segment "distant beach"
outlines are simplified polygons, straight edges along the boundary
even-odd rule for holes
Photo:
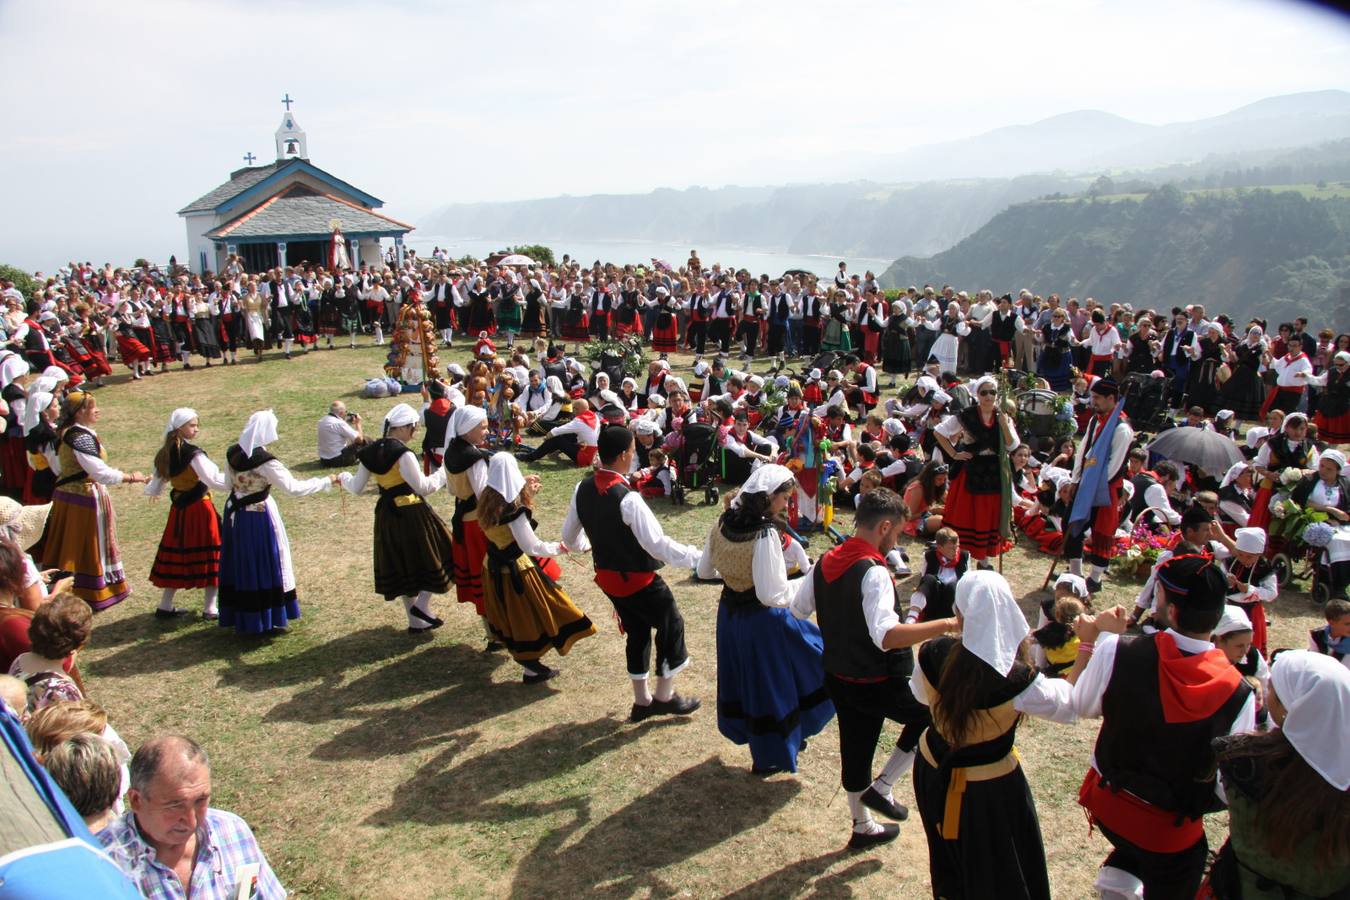
[[[406,243],[420,255],[429,256],[436,246],[447,249],[454,258],[466,255],[482,258],[509,245],[542,244],[552,249],[557,260],[567,253],[587,265],[597,260],[616,263],[648,263],[653,256],[679,268],[688,258],[689,250],[696,249],[705,266],[719,261],[725,266],[744,267],[756,275],[780,276],[787,269],[802,269],[823,276],[833,276],[840,260],[847,262],[849,273],[862,274],[869,269],[879,276],[892,260],[857,257],[789,254],[765,249],[701,244],[654,243],[639,241],[574,241],[563,239],[513,239],[457,238],[433,235],[420,235],[414,232]]]

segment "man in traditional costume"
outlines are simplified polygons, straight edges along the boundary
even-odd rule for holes
[[[675,693],[675,677],[689,662],[684,640],[684,622],[672,593],[657,571],[665,563],[694,570],[700,562],[700,551],[668,538],[639,493],[629,488],[627,474],[632,467],[635,440],[632,431],[622,426],[609,426],[601,432],[598,445],[599,469],[579,484],[571,499],[562,531],[563,544],[572,551],[591,549],[597,584],[614,605],[627,640],[627,665],[635,699],[629,721],[636,722],[661,714],[688,715],[700,707],[700,700]],[[655,632],[656,687],[649,691],[648,678]]]
[[[1084,437],[1078,448],[1070,481],[1069,496],[1073,501],[1064,553],[1074,574],[1081,576],[1084,556],[1091,566],[1087,579],[1088,590],[1094,594],[1101,590],[1101,580],[1115,551],[1115,533],[1120,521],[1120,491],[1126,473],[1127,459],[1134,432],[1118,403],[1119,387],[1113,379],[1099,378],[1092,385],[1093,416],[1089,419]],[[1085,529],[1090,519],[1091,541],[1085,541]]]

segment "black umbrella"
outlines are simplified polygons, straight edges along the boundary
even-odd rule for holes
[[[1149,451],[1166,459],[1194,465],[1212,475],[1221,476],[1235,463],[1245,459],[1237,444],[1226,436],[1204,428],[1183,426],[1170,429],[1157,436],[1148,446]]]

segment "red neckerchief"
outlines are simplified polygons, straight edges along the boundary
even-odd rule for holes
[[[1155,636],[1159,658],[1159,687],[1165,721],[1173,724],[1203,720],[1215,714],[1239,686],[1242,676],[1221,650],[1214,648],[1199,654],[1186,656],[1179,650],[1173,637],[1165,631]]]
[[[1301,357],[1305,356],[1301,349],[1297,352],[1286,353],[1284,358],[1286,362],[1292,362],[1296,361]]]
[[[884,557],[876,547],[856,536],[852,536],[842,543],[826,553],[821,559],[820,564],[824,578],[828,582],[836,581],[857,562],[866,559],[874,560],[878,563],[884,564]]]
[[[957,557],[949,560],[941,550],[935,547],[934,552],[941,568],[946,569],[955,569],[960,560],[959,550]]]
[[[429,411],[436,415],[446,415],[452,408],[450,401],[446,398],[439,398],[432,401],[429,406]]]
[[[588,410],[576,414],[574,418],[582,422],[591,428],[597,428],[597,416],[594,410]]]
[[[595,481],[596,489],[602,493],[607,491],[615,485],[622,483],[627,483],[627,478],[619,473],[606,469],[597,469],[595,476]]]

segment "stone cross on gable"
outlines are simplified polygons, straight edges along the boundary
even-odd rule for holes
[[[289,112],[290,105],[294,102],[289,96],[288,91],[283,98],[283,103],[285,106],[287,111]]]
[[[256,158],[251,152],[245,154],[243,158],[248,166],[251,166]]]

